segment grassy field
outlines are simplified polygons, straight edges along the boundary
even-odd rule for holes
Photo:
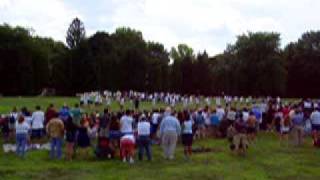
[[[59,179],[63,180],[76,179],[82,179],[86,180],[95,179],[168,179],[230,179],[299,179],[303,180],[308,179],[320,179],[320,150],[312,147],[310,138],[307,139],[304,146],[299,148],[291,147],[284,147],[280,146],[278,138],[275,134],[269,133],[260,133],[256,143],[250,146],[246,157],[241,157],[231,154],[228,148],[228,142],[223,139],[209,139],[196,142],[194,147],[209,147],[214,149],[214,152],[208,153],[194,154],[190,162],[184,161],[182,147],[179,145],[176,152],[176,160],[172,161],[167,161],[162,158],[161,149],[157,146],[153,146],[153,156],[154,158],[152,162],[141,162],[137,161],[134,165],[123,164],[119,159],[111,160],[98,160],[94,158],[93,154],[86,160],[78,158],[71,162],[61,161],[53,161],[49,160],[47,151],[38,151],[28,152],[26,159],[20,159],[13,154],[4,154],[0,149],[0,179]],[[50,103],[54,103],[58,107],[66,101],[70,106],[79,100],[76,98],[0,98],[0,112],[5,113],[11,110],[12,106],[26,106],[32,110],[37,103],[45,107]],[[151,108],[150,104],[142,104],[143,108]],[[111,108],[116,109],[116,104],[113,104]]]

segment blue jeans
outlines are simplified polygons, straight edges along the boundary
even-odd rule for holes
[[[143,160],[144,149],[146,151],[146,155],[149,161],[151,160],[151,149],[150,145],[151,141],[149,136],[138,136],[137,142],[138,146],[139,152],[138,151],[139,160]]]
[[[27,134],[16,134],[16,152],[18,156],[24,157],[26,150],[27,138]]]
[[[62,138],[51,138],[51,143],[50,158],[53,159],[55,158],[55,154],[56,154],[56,158],[59,159],[61,159],[62,155]]]

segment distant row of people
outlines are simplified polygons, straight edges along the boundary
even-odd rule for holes
[[[138,159],[142,160],[144,156],[151,161],[152,157],[152,145],[160,144],[165,158],[170,160],[174,159],[175,149],[179,138],[183,144],[185,158],[189,159],[192,154],[193,141],[206,138],[229,138],[231,150],[239,154],[245,154],[250,143],[254,143],[258,132],[262,130],[277,132],[282,142],[287,142],[291,134],[293,144],[298,146],[303,144],[304,135],[310,128],[315,146],[319,146],[320,117],[319,106],[310,105],[306,102],[282,105],[281,101],[269,100],[265,106],[254,102],[247,106],[240,109],[227,104],[223,105],[198,107],[193,109],[186,108],[178,112],[170,107],[163,109],[155,109],[151,111],[127,110],[114,112],[107,108],[101,113],[97,112],[87,113],[77,104],[71,109],[66,104],[58,111],[52,103],[44,113],[40,106],[36,106],[35,111],[31,113],[25,107],[18,111],[15,107],[10,114],[1,116],[0,122],[5,142],[15,136],[18,155],[23,157],[28,147],[44,140],[46,134],[50,139],[50,157],[61,159],[63,142],[65,142],[66,153],[65,158],[70,161],[76,154],[81,157],[88,157],[91,149],[94,148],[97,158],[114,158],[118,156],[125,162],[134,163],[135,148],[138,147]]]

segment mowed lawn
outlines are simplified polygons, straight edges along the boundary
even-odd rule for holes
[[[28,152],[25,159],[20,159],[13,154],[5,154],[0,149],[0,179],[83,179],[87,180],[94,179],[169,179],[177,180],[184,179],[274,179],[320,179],[320,150],[312,147],[310,138],[307,139],[304,146],[299,148],[291,147],[284,147],[280,146],[277,135],[270,133],[260,133],[255,144],[250,145],[247,156],[243,157],[237,156],[230,153],[227,140],[223,139],[209,139],[197,141],[193,147],[208,147],[213,149],[214,152],[194,154],[191,161],[185,161],[183,157],[183,151],[180,144],[176,151],[176,159],[173,161],[167,161],[162,158],[161,149],[157,146],[153,146],[153,156],[154,158],[152,162],[141,162],[137,161],[132,165],[122,163],[119,159],[111,160],[97,160],[92,153],[87,159],[82,159],[78,156],[73,162],[62,161],[53,161],[49,160],[47,151],[36,151]],[[50,103],[54,103],[58,107],[65,102],[71,105],[77,102],[78,98],[0,98],[0,113],[9,112],[13,106],[26,106],[32,110],[37,103],[45,107]],[[147,110],[151,108],[150,104],[143,104]],[[111,106],[116,109],[116,103]]]

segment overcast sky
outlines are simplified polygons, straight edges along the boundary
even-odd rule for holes
[[[145,39],[148,40],[158,41],[164,44],[167,49],[180,43],[185,43],[193,47],[196,52],[206,50],[210,55],[214,55],[223,51],[228,43],[233,43],[237,35],[250,31],[273,31],[281,33],[282,45],[292,41],[296,41],[304,31],[320,29],[320,0],[0,0],[0,23],[8,23],[11,25],[20,25],[33,28],[36,34],[42,36],[48,36],[58,40],[65,41],[65,36],[67,28],[74,17],[78,16],[85,24],[87,35],[91,35],[98,30],[102,31],[113,32],[118,26],[127,26],[142,31]]]

